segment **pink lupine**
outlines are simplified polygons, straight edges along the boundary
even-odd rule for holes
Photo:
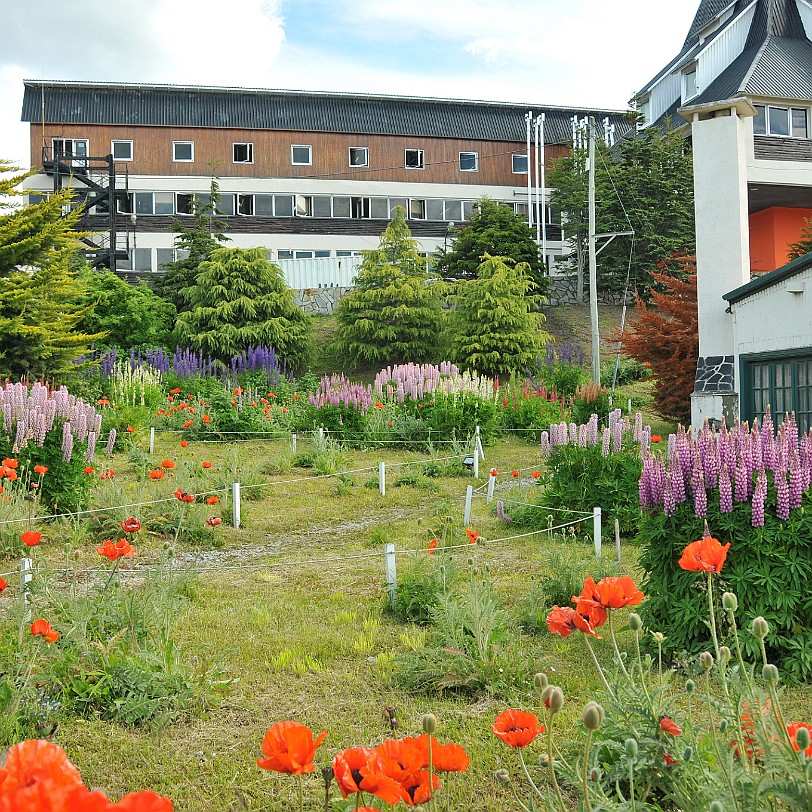
[[[784,521],[789,518],[790,506],[790,497],[786,471],[781,470],[774,473],[774,482],[776,489],[776,500],[777,506],[776,511],[778,518]]]
[[[694,507],[695,516],[702,518],[706,517],[707,513],[707,493],[705,487],[704,477],[699,466],[695,466],[694,471],[694,475],[692,481],[692,487]]]
[[[751,525],[754,527],[763,527],[765,522],[765,502],[767,494],[767,479],[765,470],[763,469],[758,472],[756,485],[753,493],[752,504],[752,514]]]
[[[724,463],[719,479],[720,507],[720,512],[725,513],[730,513],[733,509],[733,499],[732,486],[727,465]]]

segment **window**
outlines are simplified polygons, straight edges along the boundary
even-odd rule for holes
[[[405,149],[405,167],[412,169],[424,169],[424,151],[421,149]]]
[[[174,214],[174,205],[175,197],[173,192],[154,192],[154,215],[170,215]]]
[[[296,259],[313,259],[313,251],[303,250],[297,250],[294,255]]]
[[[114,161],[133,161],[133,140],[111,140],[111,150]]]
[[[312,149],[310,145],[293,145],[291,148],[291,157],[292,165],[312,165]]]
[[[165,270],[165,265],[174,261],[174,249],[170,248],[158,248],[156,251],[157,266],[159,273]]]
[[[512,170],[513,174],[528,174],[528,159],[527,154],[514,154],[512,156]]]
[[[349,166],[354,167],[365,167],[369,166],[369,151],[368,147],[349,147]]]
[[[253,163],[253,143],[233,143],[232,148],[232,157],[233,163]]]
[[[410,200],[409,217],[411,219],[418,219],[420,220],[425,219],[425,200],[412,199]]]
[[[459,155],[459,167],[460,171],[469,172],[478,172],[478,153],[474,152],[461,152]]]
[[[463,219],[468,220],[472,214],[475,206],[475,201],[462,201],[463,213]]]
[[[235,214],[235,194],[221,194],[217,207],[216,213],[219,215],[232,216]]]
[[[258,194],[254,196],[254,212],[256,216],[260,216],[269,217],[273,216],[273,195],[266,195]]]
[[[313,196],[312,201],[312,217],[328,218],[332,216],[331,196]]]
[[[74,139],[54,138],[52,141],[53,158],[78,157],[87,157],[89,154],[89,143],[87,139]],[[87,161],[71,161],[70,165],[77,167],[87,167]]]
[[[373,219],[388,219],[389,215],[388,204],[388,199],[386,198],[373,197],[369,199],[370,211],[370,217]]]
[[[328,250],[318,250],[314,251],[314,258],[326,258],[330,257],[331,252]]]
[[[195,206],[195,196],[191,193],[176,193],[176,213],[179,215],[193,215]]]
[[[177,141],[172,143],[173,149],[173,162],[194,162],[194,142],[188,141]]]
[[[351,215],[351,197],[337,197],[339,196],[333,198],[333,217],[340,218],[349,218]]]
[[[294,204],[292,195],[274,195],[274,213],[276,217],[292,217],[294,213]]]
[[[408,198],[389,198],[389,218],[394,217],[396,207],[402,207],[405,211],[405,216],[408,216]]]
[[[755,104],[756,115],[753,121],[753,130],[755,135],[766,135],[801,138],[809,138],[808,113],[808,108],[794,108]]]
[[[756,359],[745,364],[745,392],[742,399],[747,418],[751,420],[756,417],[762,419],[769,404],[774,415],[794,411],[800,432],[805,432],[812,428],[812,356],[800,355],[795,357],[785,357],[766,360]]]
[[[295,215],[298,217],[308,217],[312,216],[312,198],[309,196],[296,195],[295,200]]]
[[[48,198],[47,194],[39,193],[28,193],[28,204],[32,206],[45,202]]]
[[[253,216],[255,212],[255,199],[253,194],[239,194],[237,197],[237,214],[244,216]]]
[[[152,248],[135,248],[133,251],[133,270],[138,271],[152,271]]]
[[[154,214],[153,195],[151,192],[134,192],[135,211],[136,215],[150,215]]]
[[[293,259],[293,250],[277,250],[277,258],[280,260],[284,260]]]
[[[699,87],[697,81],[697,74],[696,65],[694,65],[683,74],[683,100],[688,100],[696,96],[699,92]]]
[[[444,201],[440,199],[430,199],[425,201],[426,205],[426,219],[436,221],[444,221]]]
[[[458,222],[462,220],[462,202],[459,200],[445,200],[445,212],[444,219],[447,221],[451,221]]]

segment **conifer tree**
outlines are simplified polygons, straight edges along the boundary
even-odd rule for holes
[[[676,256],[659,264],[659,270],[650,274],[654,284],[650,291],[649,301],[638,295],[627,333],[616,338],[622,339],[625,353],[643,363],[649,363],[654,376],[654,406],[661,415],[679,420],[687,425],[691,418],[690,396],[694,388],[696,368],[699,351],[696,261],[694,256]]]
[[[806,218],[800,235],[800,239],[796,242],[788,245],[788,262],[812,252],[812,218]]]
[[[274,348],[290,369],[300,370],[306,362],[310,344],[310,319],[295,303],[292,290],[287,287],[281,269],[269,260],[265,248],[242,249],[221,247],[213,251],[208,259],[200,265],[196,284],[190,288],[188,297],[190,309],[178,316],[176,331],[181,344],[225,361],[249,347],[265,346]]]
[[[510,258],[486,255],[478,268],[477,279],[459,283],[451,325],[451,360],[468,369],[490,376],[522,372],[535,361],[540,348],[550,339],[550,335],[540,329],[545,317],[533,309],[543,302],[543,297],[533,293],[535,286],[526,263],[515,263]]]
[[[63,210],[71,202],[70,190],[47,196],[40,202],[29,205],[16,201],[25,194],[18,185],[34,172],[22,172],[7,161],[0,159],[0,374],[14,378],[22,376],[59,376],[71,371],[74,362],[100,335],[83,334],[75,328],[88,311],[82,302],[82,288],[72,268],[77,264],[80,233],[74,230],[81,211],[77,209],[63,216]]]
[[[394,217],[382,235],[378,249],[364,251],[354,289],[341,299],[336,311],[339,324],[335,348],[353,364],[384,364],[413,361],[428,361],[437,357],[443,320],[441,297],[442,283],[429,284],[425,261],[419,254],[406,222],[404,208],[396,207]]]

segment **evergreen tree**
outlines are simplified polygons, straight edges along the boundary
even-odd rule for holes
[[[630,133],[610,149],[598,138],[596,142],[595,178],[596,196],[596,232],[600,234],[634,230],[635,237],[617,237],[602,250],[597,263],[598,285],[602,291],[623,291],[629,271],[631,289],[643,292],[651,283],[649,271],[676,252],[690,254],[695,252],[695,228],[693,194],[693,167],[690,146],[682,132],[668,125],[664,128],[652,127]],[[588,199],[588,178],[586,168],[586,148],[574,147],[570,156],[557,161],[547,178],[552,188],[551,203],[561,211],[565,221],[563,227],[574,257],[587,257]]]
[[[341,299],[336,311],[339,324],[336,336],[336,350],[355,364],[367,363],[378,364],[432,360],[438,355],[439,337],[442,331],[443,313],[440,296],[443,287],[440,283],[429,284],[424,258],[420,256],[405,219],[405,209],[396,206],[394,217],[382,235],[378,249],[364,251],[354,289]]]
[[[216,217],[218,205],[220,201],[219,184],[216,178],[212,178],[210,192],[206,200],[202,202],[195,196],[192,203],[193,211],[193,221],[176,218],[174,228],[177,232],[174,244],[176,250],[185,252],[187,256],[164,265],[164,272],[157,285],[159,295],[174,305],[179,313],[189,309],[187,298],[189,290],[195,283],[200,264],[208,258],[213,251],[230,239],[224,234],[225,222]]]
[[[788,244],[788,262],[812,252],[812,218],[806,218],[801,232],[799,241]]]
[[[82,302],[82,288],[72,267],[77,263],[80,233],[74,230],[81,212],[78,208],[63,217],[63,209],[69,205],[71,197],[70,189],[47,197],[39,203],[27,205],[14,201],[25,194],[18,185],[34,172],[22,172],[7,161],[0,159],[0,374],[14,378],[25,376],[59,376],[71,371],[74,361],[100,336],[84,334],[76,328],[90,310]]]
[[[699,351],[696,261],[694,256],[675,256],[659,264],[659,270],[651,273],[654,284],[650,291],[649,301],[638,295],[626,335],[615,337],[623,342],[625,353],[641,362],[650,364],[654,377],[654,404],[659,414],[689,424],[691,416],[690,396],[694,388],[696,368]]]
[[[475,279],[484,255],[508,257],[517,263],[525,263],[538,293],[546,292],[548,283],[542,258],[533,233],[526,220],[507,205],[485,198],[478,201],[469,220],[459,228],[450,232],[454,239],[450,251],[439,250],[436,259],[436,268],[438,273],[447,278],[464,279]]]
[[[543,301],[543,297],[533,293],[535,286],[526,263],[516,263],[508,257],[494,257],[486,254],[478,269],[477,279],[459,283],[451,325],[451,360],[464,367],[489,376],[524,372],[529,365],[535,362],[539,350],[551,337],[540,329],[545,317],[533,309]]]
[[[269,260],[265,248],[242,249],[220,248],[214,250],[208,259],[200,265],[196,284],[189,289],[188,297],[190,309],[178,315],[176,330],[180,344],[225,361],[249,347],[265,346],[274,348],[290,369],[300,370],[306,362],[310,344],[310,319],[295,303],[292,290],[287,287],[281,269]]]

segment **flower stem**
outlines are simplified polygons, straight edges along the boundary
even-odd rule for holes
[[[634,631],[634,637],[637,663],[643,689],[645,695],[650,707],[653,712],[653,704],[647,686],[641,658],[639,639],[639,631]]]
[[[584,797],[585,812],[592,812],[591,801],[590,803],[588,784],[588,765],[593,732],[593,731],[589,729],[584,755],[584,759],[582,773],[583,799]]]
[[[629,682],[633,685],[633,681],[630,676],[626,668],[622,658],[617,644],[612,622],[612,609],[607,610],[610,635],[615,654],[621,669]]]
[[[297,776],[298,793],[299,807],[300,812],[303,812],[304,807],[303,804],[303,782],[301,774]]]
[[[636,801],[634,783],[634,759],[629,757],[629,777],[630,799],[632,812],[636,812]]]
[[[554,714],[550,713],[547,728],[548,764],[551,778],[555,793],[562,808],[563,812],[568,812],[557,781],[555,770],[553,755],[552,739],[553,715]]]
[[[720,661],[720,650],[717,633],[715,617],[715,611],[713,597],[713,591],[712,572],[707,572],[708,590],[709,609],[710,621],[710,629],[714,645],[716,660]]]
[[[540,798],[545,799],[544,795],[532,779],[526,766],[521,749],[519,751],[519,759],[524,773],[530,785],[535,792]]]
[[[583,634],[583,638],[590,653],[599,675],[609,695],[613,698],[615,698],[615,694],[607,680],[594,651],[587,635]]]

